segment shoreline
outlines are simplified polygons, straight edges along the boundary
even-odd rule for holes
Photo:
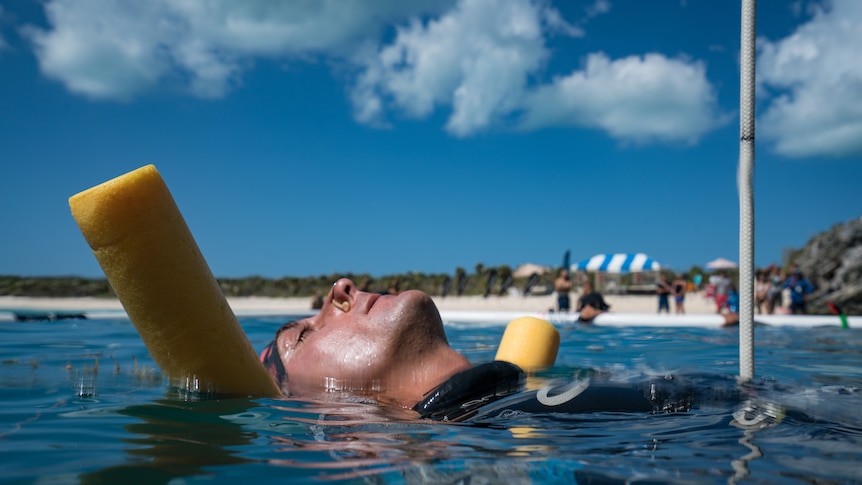
[[[490,296],[486,298],[481,296],[431,296],[440,311],[521,312],[530,313],[545,312],[556,307],[556,296],[552,294],[537,296]],[[0,296],[0,311],[109,312],[124,311],[118,299],[87,297],[77,297],[69,298]],[[311,311],[311,299],[307,297],[279,298],[257,297],[230,297],[226,299],[235,313],[288,314],[299,314]],[[611,306],[610,313],[633,313],[642,314],[657,313],[658,304],[656,295],[604,295],[605,300]],[[704,297],[701,293],[687,295],[685,303],[686,314],[716,314],[713,301]],[[675,311],[675,304],[671,300],[671,312]],[[573,305],[577,298],[573,293],[572,299]]]
[[[501,324],[522,316],[534,316],[561,325],[576,323],[577,313],[556,313],[549,311],[555,307],[556,295],[536,296],[498,296],[432,297],[444,321],[465,324]],[[686,297],[686,314],[657,314],[658,301],[656,295],[609,295],[604,298],[611,307],[610,311],[597,316],[594,323],[603,326],[665,326],[723,328],[724,316],[715,313],[714,302],[698,293]],[[72,318],[128,318],[118,299],[86,297],[70,298],[0,296],[0,323],[21,320],[62,320]],[[234,297],[226,299],[237,318],[248,318],[252,317],[275,318],[315,314],[309,298]],[[793,326],[798,327],[837,326],[843,324],[835,315],[798,315],[780,314],[770,315],[754,314],[755,323],[770,326]],[[849,315],[847,319],[851,327],[862,327],[862,316]]]

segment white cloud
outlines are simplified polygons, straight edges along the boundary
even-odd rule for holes
[[[758,120],[758,132],[773,143],[776,151],[781,154],[794,157],[827,156],[862,156],[862,63],[859,56],[859,48],[862,44],[862,2],[855,0],[832,0],[832,9],[817,11],[812,19],[791,35],[776,42],[760,39],[757,77],[761,88],[771,96],[764,113]]]
[[[728,117],[719,113],[715,94],[708,80],[702,63],[671,59],[659,54],[648,54],[642,57],[633,56],[613,61],[601,53],[588,55],[584,69],[554,80],[551,84],[540,87],[526,97],[521,127],[525,129],[539,129],[547,126],[570,125],[602,129],[617,139],[650,142],[654,141],[694,143],[707,132],[728,121]]]
[[[573,25],[564,19],[559,11],[555,9],[547,8],[542,10],[543,21],[551,33],[557,33],[571,37],[581,38],[585,36],[585,31],[580,27]]]
[[[445,15],[424,24],[417,21],[399,30],[393,41],[370,57],[352,95],[357,121],[381,124],[387,107],[413,117],[426,117],[439,106],[452,106],[446,129],[457,136],[466,136],[498,126],[517,118],[517,127],[527,130],[564,125],[598,128],[619,139],[646,142],[695,142],[706,133],[729,120],[718,112],[715,94],[701,63],[670,59],[658,54],[612,61],[602,54],[588,56],[586,69],[543,86],[533,87],[527,82],[538,73],[550,54],[545,45],[546,29],[578,36],[578,28],[562,29],[548,23],[562,21],[558,12],[547,5],[524,1],[465,0]],[[610,4],[598,0],[590,9],[589,16],[608,12]]]
[[[73,92],[95,97],[124,98],[147,87],[168,71],[170,60],[167,53],[157,48],[159,38],[170,43],[176,35],[174,26],[163,23],[140,22],[140,20],[155,17],[159,7],[145,2],[126,5],[106,2],[74,2],[65,0],[46,4],[46,12],[56,29],[50,32],[43,32],[31,27],[25,31],[34,43],[42,71],[46,76],[60,80]],[[101,6],[97,16],[95,10]]]
[[[451,104],[452,112],[445,128],[457,136],[469,135],[493,125],[495,121],[516,109],[526,86],[528,76],[539,68],[548,56],[543,33],[543,10],[529,1],[465,0],[445,15],[425,23],[417,21],[399,29],[393,41],[369,57],[353,93],[357,119],[363,122],[380,122],[386,103],[409,116],[418,118],[427,116],[438,106]]]
[[[267,0],[150,0],[142,3],[119,0],[47,0],[45,7],[50,27],[24,29],[34,46],[43,74],[64,84],[70,91],[93,98],[126,100],[166,86],[203,97],[221,97],[235,87],[256,59],[265,58],[298,63],[317,57],[334,61],[352,72],[350,96],[358,122],[383,126],[391,112],[414,118],[426,118],[439,109],[451,110],[445,129],[456,136],[468,136],[503,126],[532,129],[563,125],[598,128],[621,140],[694,142],[723,121],[715,108],[715,95],[701,63],[671,59],[659,54],[613,60],[600,53],[587,56],[585,68],[541,86],[536,84],[551,53],[546,44],[549,35],[585,36],[582,25],[570,23],[546,0],[460,0],[456,2],[383,0],[363,2],[328,0],[301,2],[274,2]],[[608,0],[596,0],[585,7],[581,23],[611,10]]]
[[[273,2],[266,0],[154,0],[143,2],[130,2],[123,0],[51,0],[44,4],[51,29],[45,30],[32,27],[25,30],[33,43],[44,75],[64,83],[71,91],[95,98],[128,99],[156,86],[159,82],[172,82],[186,87],[194,95],[208,97],[224,95],[238,79],[246,65],[257,57],[291,58],[317,54],[340,55],[350,52],[367,39],[374,39],[388,22],[401,21],[409,16],[446,8],[448,4],[441,2],[401,2],[397,0],[382,0],[372,3],[343,2],[336,0],[325,0],[306,2]]]
[[[611,8],[611,3],[607,0],[596,0],[593,4],[589,6],[585,9],[589,17],[594,17],[609,12]]]

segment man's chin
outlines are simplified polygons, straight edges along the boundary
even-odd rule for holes
[[[404,319],[409,326],[414,326],[421,323],[428,327],[439,327],[442,331],[443,323],[436,305],[431,297],[422,291],[416,290],[409,290],[398,294],[397,313],[400,319]]]
[[[415,299],[417,305],[422,307],[426,311],[435,315],[439,318],[439,312],[433,299],[427,294],[419,290],[409,290],[405,293],[410,295],[410,297]]]

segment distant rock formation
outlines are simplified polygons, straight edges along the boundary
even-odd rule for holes
[[[826,314],[830,313],[827,303],[831,301],[838,306],[847,314],[862,315],[862,216],[843,224],[839,224],[811,239],[792,261],[798,265],[803,273],[817,288],[809,305],[809,313]]]

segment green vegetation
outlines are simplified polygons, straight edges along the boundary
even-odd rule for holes
[[[486,268],[482,263],[477,263],[472,274],[459,266],[451,275],[442,273],[430,274],[414,272],[387,275],[374,278],[366,273],[358,274],[348,273],[301,277],[266,278],[259,275],[239,278],[216,278],[225,296],[234,297],[256,296],[261,297],[309,297],[316,293],[326,294],[334,282],[342,277],[350,278],[358,285],[368,282],[367,291],[378,292],[386,291],[393,280],[397,280],[400,290],[417,289],[432,295],[441,295],[448,278],[449,282],[448,296],[457,296],[459,279],[464,277],[463,295],[484,295],[488,292],[487,285],[490,275],[495,275],[489,293],[494,295],[506,292],[505,284],[512,275],[512,269],[507,265]],[[55,297],[85,297],[112,298],[116,296],[105,278],[63,277],[29,277],[0,275],[0,296]],[[536,283],[538,287],[552,288],[556,274],[549,273],[540,276]],[[637,274],[617,275],[618,283],[624,285],[636,284]],[[508,285],[523,291],[529,278],[511,278]],[[696,266],[684,273],[690,280],[693,275],[700,273],[706,277],[710,272]],[[729,275],[736,281],[737,275],[734,269]]]
[[[441,274],[429,274],[414,272],[382,276],[374,278],[367,274],[335,274],[305,277],[266,278],[259,276],[236,278],[217,278],[223,293],[228,296],[295,297],[309,297],[316,292],[326,294],[336,280],[342,277],[348,277],[358,285],[368,282],[368,291],[382,292],[387,290],[392,280],[397,280],[401,290],[418,289],[432,295],[440,295],[448,277],[450,284],[449,295],[457,295],[458,279],[461,274],[466,278],[462,295],[485,295],[488,278],[493,272],[496,276],[491,293],[496,294],[502,290],[501,286],[513,272],[509,266],[487,267],[477,263],[474,273],[470,274],[462,268],[457,268],[453,275]],[[79,277],[28,277],[0,275],[0,295],[7,296],[51,297],[96,297],[115,298],[114,293],[105,279],[91,279]],[[547,274],[540,278],[539,285],[553,285],[553,275]],[[512,279],[511,285],[523,289],[527,282],[526,278]]]
[[[92,279],[77,277],[34,277],[4,276],[0,275],[0,295],[7,296],[54,297],[82,297],[86,296],[101,297],[115,297],[113,292],[105,279]]]

